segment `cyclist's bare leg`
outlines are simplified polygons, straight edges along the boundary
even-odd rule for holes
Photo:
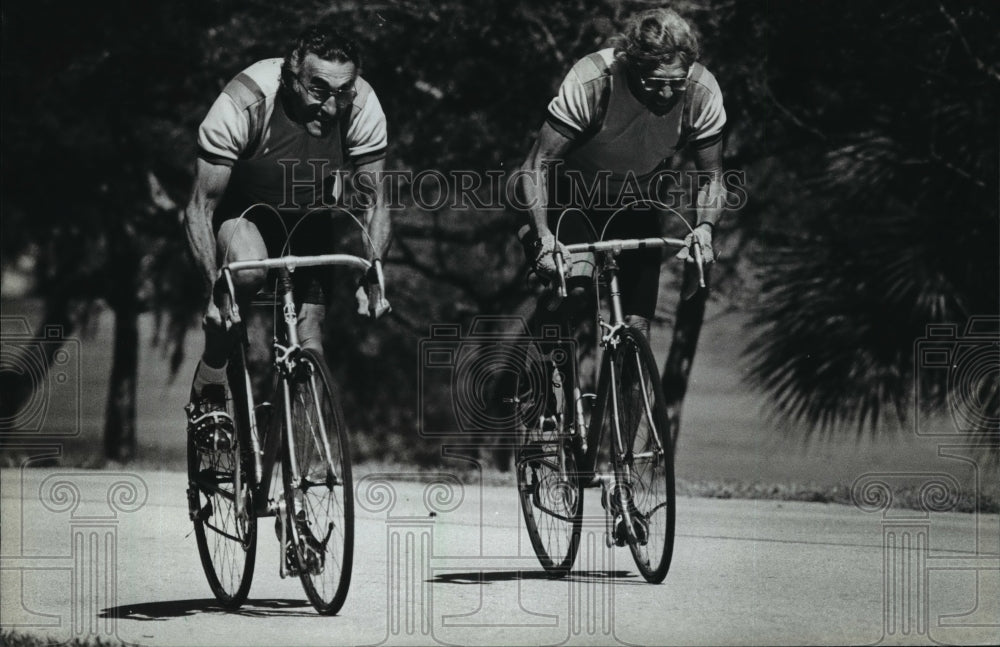
[[[192,382],[190,401],[185,409],[188,417],[188,432],[203,451],[229,451],[233,445],[234,422],[226,408],[226,369],[232,341],[231,336],[220,323],[206,320],[203,326],[205,334],[205,348]],[[239,260],[253,260],[267,258],[266,246],[256,226],[242,218],[223,222],[217,235],[217,261],[219,265]],[[266,270],[239,273],[233,277],[239,303],[242,307],[259,288],[266,277]],[[229,293],[220,282],[216,286],[213,297],[225,319],[229,311]]]
[[[254,260],[267,258],[267,248],[256,226],[245,219],[234,219],[223,222],[217,234],[217,261],[219,265],[240,260]],[[200,393],[205,384],[221,384],[225,382],[225,370],[230,351],[231,336],[220,326],[206,322],[204,326],[205,346],[201,361],[196,371],[192,388],[193,393]],[[266,269],[235,273],[233,278],[241,310],[266,279]],[[214,298],[224,316],[228,310],[228,291],[221,281],[216,286]]]
[[[323,356],[322,337],[322,328],[325,315],[325,306],[313,303],[304,303],[299,307],[297,329],[300,346],[304,349],[313,349]]]

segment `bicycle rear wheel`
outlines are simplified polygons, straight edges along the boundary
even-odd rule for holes
[[[346,599],[352,572],[354,520],[352,476],[347,432],[333,380],[323,358],[313,350],[304,350],[297,370],[285,380],[289,391],[291,425],[282,454],[282,467],[287,513],[292,521],[291,530],[295,564],[307,596],[317,611],[323,614],[337,614]]]
[[[539,375],[531,376],[527,370],[517,377],[515,391],[517,438],[516,471],[520,504],[532,547],[545,571],[557,576],[565,576],[572,567],[579,548],[583,509],[583,492],[571,439],[565,430],[545,419],[546,408],[542,402],[550,397],[547,376],[541,365],[537,365]]]
[[[229,362],[227,397],[227,408],[234,421],[236,432],[234,447],[226,452],[206,452],[199,449],[189,435],[187,443],[189,485],[188,490],[189,511],[194,527],[201,563],[211,589],[224,608],[236,609],[247,599],[254,571],[257,539],[257,520],[253,513],[250,494],[251,484],[252,456],[249,441],[249,405],[246,400],[244,349],[240,345]],[[237,514],[236,499],[242,500],[242,514]]]
[[[615,472],[618,487],[624,487],[635,540],[630,539],[628,543],[639,571],[648,582],[661,583],[668,572],[672,557],[675,529],[675,488],[672,447],[667,425],[667,413],[656,363],[646,338],[630,327],[620,332],[618,345],[610,359],[612,399],[610,403]]]

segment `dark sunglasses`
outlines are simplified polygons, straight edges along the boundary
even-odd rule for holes
[[[640,83],[644,90],[649,91],[660,91],[669,86],[674,91],[682,91],[686,89],[688,82],[688,77],[654,77],[640,77]]]
[[[297,77],[293,77],[298,84],[305,89],[308,94],[314,99],[321,103],[326,103],[332,96],[337,103],[344,103],[352,101],[357,93],[353,87],[349,88],[341,88],[334,90],[328,87],[315,85],[305,86]]]

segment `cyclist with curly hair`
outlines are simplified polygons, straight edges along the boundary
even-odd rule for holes
[[[529,259],[541,274],[553,275],[554,220],[568,208],[585,212],[599,230],[619,210],[608,231],[613,237],[631,238],[663,235],[654,209],[640,200],[656,197],[657,180],[671,158],[685,148],[692,154],[700,179],[696,199],[697,220],[688,242],[697,237],[707,261],[712,261],[712,232],[722,212],[722,137],[726,119],[721,90],[714,76],[699,61],[699,42],[691,26],[673,10],[660,8],[644,11],[632,17],[616,46],[593,53],[574,64],[548,106],[548,115],[518,176],[519,200],[530,208],[530,220],[521,232]],[[660,250],[643,250],[619,258],[623,306],[628,322],[647,335],[656,305],[662,256]],[[580,218],[566,217],[560,231],[561,243],[589,240]],[[591,263],[580,255],[570,261],[572,274],[586,274]]]

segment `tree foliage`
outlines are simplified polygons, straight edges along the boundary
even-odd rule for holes
[[[914,342],[926,336],[929,324],[954,323],[962,335],[970,317],[998,315],[998,273],[997,158],[995,141],[982,135],[996,130],[1000,53],[995,37],[999,17],[994,4],[818,2],[786,5],[768,15],[759,36],[766,41],[766,61],[750,81],[764,97],[760,109],[771,109],[767,144],[785,161],[771,171],[779,183],[770,187],[759,220],[757,263],[762,293],[755,319],[760,331],[752,348],[753,376],[772,396],[780,414],[826,432],[847,427],[877,430],[884,419],[908,421],[916,377],[925,410],[945,405],[947,376],[919,364]],[[998,370],[984,374],[982,387],[994,390],[977,404],[994,424],[984,430],[996,440]]]
[[[701,32],[705,62],[721,82],[729,115],[725,166],[746,172],[748,199],[739,214],[722,223],[723,258],[715,273],[716,291],[737,307],[754,306],[752,377],[770,394],[779,414],[819,430],[877,430],[886,418],[905,419],[917,378],[922,407],[940,407],[948,401],[948,376],[914,367],[914,341],[924,337],[929,323],[954,323],[961,332],[971,317],[999,313],[996,120],[1000,61],[997,8],[989,2],[732,2],[673,2]],[[333,17],[364,44],[364,73],[384,105],[390,128],[389,166],[394,169],[507,170],[521,161],[562,77],[576,59],[605,45],[630,12],[662,2],[613,0],[561,0],[551,3],[431,0],[341,1],[185,0],[151,6],[119,0],[78,4],[41,0],[5,6],[3,28],[4,136],[2,247],[4,263],[28,254],[35,258],[36,290],[46,303],[45,322],[77,327],[99,303],[108,305],[125,331],[142,311],[158,316],[158,337],[178,367],[183,340],[204,305],[177,215],[191,183],[196,126],[228,79],[255,60],[283,55],[294,34],[321,17]],[[372,328],[351,314],[349,278],[328,322],[328,354],[337,371],[365,451],[412,456],[420,443],[398,433],[412,427],[417,401],[418,346],[432,322],[467,322],[473,315],[524,312],[532,297],[524,278],[513,212],[488,208],[421,208],[411,200],[395,216],[396,238],[389,261],[390,295],[397,314]],[[977,395],[987,419],[997,420],[996,371]],[[127,400],[129,357],[122,348],[123,389]]]

